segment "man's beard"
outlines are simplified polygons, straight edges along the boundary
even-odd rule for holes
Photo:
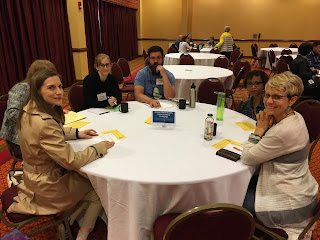
[[[158,71],[156,71],[157,66],[161,64],[155,63],[152,65],[149,63],[149,69],[150,69],[153,76],[160,76],[160,72]]]

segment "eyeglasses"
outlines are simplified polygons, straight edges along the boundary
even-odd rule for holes
[[[160,60],[164,57],[157,56],[159,57],[150,57],[150,60]]]
[[[111,67],[112,63],[107,63],[105,64],[100,64],[99,67],[102,68],[108,67],[106,68]]]
[[[252,87],[253,86],[257,87],[263,83],[264,82],[256,82],[252,83],[247,83],[247,87]]]
[[[275,95],[265,94],[264,96],[265,100],[267,100],[271,97],[273,101],[280,101],[282,98],[287,97],[289,96],[285,95]]]

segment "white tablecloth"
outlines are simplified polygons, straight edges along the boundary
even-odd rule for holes
[[[170,107],[159,110],[174,111],[176,115],[176,123],[174,128],[149,125],[143,122],[151,115],[152,109],[148,105],[137,102],[129,102],[129,112],[124,114],[119,112],[97,115],[84,110],[80,112],[90,123],[80,130],[93,128],[99,133],[106,130],[117,129],[127,137],[108,150],[105,156],[81,168],[88,176],[101,200],[103,206],[108,218],[108,240],[148,240],[151,229],[156,218],[163,214],[175,212],[182,212],[199,205],[221,202],[242,205],[249,181],[254,171],[254,167],[249,167],[238,162],[234,162],[216,155],[216,150],[211,145],[226,138],[243,143],[247,140],[249,132],[243,130],[234,123],[240,121],[251,121],[254,125],[254,120],[232,110],[225,109],[224,121],[218,123],[217,134],[211,142],[203,139],[205,117],[209,113],[217,113],[214,105],[196,103],[196,108],[192,109],[179,110],[173,102],[165,101]],[[86,146],[88,139],[70,141],[75,149],[75,143],[81,141]]]
[[[272,48],[261,48],[259,51],[258,56],[261,57],[265,57],[266,59],[265,68],[270,70],[272,69],[272,65],[271,67],[268,57],[268,52],[271,50],[273,50],[276,56],[281,55],[282,50],[285,49],[290,49],[292,52],[292,54],[297,54],[298,52],[298,48],[285,48],[279,47],[276,47]]]
[[[190,52],[189,54],[194,58],[195,64],[195,65],[212,66],[214,65],[214,61],[219,57],[224,55],[218,54],[206,53],[202,53]],[[180,57],[182,53],[170,53],[165,55],[164,64],[165,65],[179,65],[180,61]]]
[[[201,49],[200,52],[203,53],[211,53],[209,52],[213,49],[209,47],[205,47]]]
[[[210,78],[218,78],[225,85],[226,89],[231,89],[232,87],[233,76],[233,72],[228,69],[210,66],[186,65],[164,65],[165,69],[169,70],[174,75],[176,80],[175,83],[175,89],[176,93],[175,97],[189,99],[189,93],[190,87],[194,82],[197,90],[202,80]]]
[[[289,54],[294,60],[297,56],[297,54]],[[280,59],[281,55],[277,55],[276,58],[278,61]],[[287,55],[286,55],[284,56],[289,56]]]

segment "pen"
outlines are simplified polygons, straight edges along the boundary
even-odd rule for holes
[[[232,147],[235,149],[239,151],[243,151],[242,150],[236,147]]]
[[[117,101],[115,101],[114,104],[117,105]]]
[[[110,112],[108,111],[98,114],[100,115],[105,114]]]

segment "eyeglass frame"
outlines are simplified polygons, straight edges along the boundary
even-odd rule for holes
[[[99,67],[101,68],[105,68],[108,67],[106,68],[112,67],[112,63],[101,64],[100,62]]]
[[[162,57],[164,56],[159,56],[157,57],[149,57],[149,59],[153,61],[158,60],[158,61],[164,58]]]
[[[286,97],[289,99],[293,96],[290,97],[289,95],[272,95],[265,93],[264,94],[264,99],[267,100],[271,97],[272,100],[275,101],[279,101]]]
[[[248,88],[249,86],[250,88],[254,86],[257,87],[261,85],[262,84],[264,83],[262,82],[257,82],[253,83],[248,83],[246,84]]]

